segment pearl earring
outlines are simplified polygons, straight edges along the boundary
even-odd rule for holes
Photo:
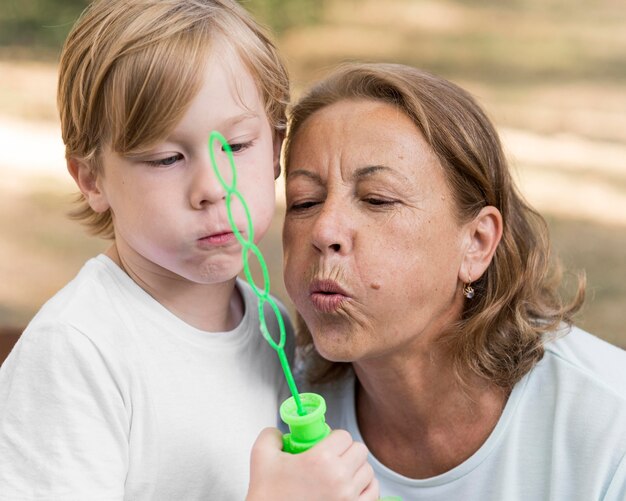
[[[471,285],[472,281],[471,282],[471,277],[468,273],[468,282],[464,285],[463,289],[463,293],[464,295],[467,299],[471,299],[473,298],[475,294],[475,290],[474,289]]]

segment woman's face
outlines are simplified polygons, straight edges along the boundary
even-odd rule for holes
[[[332,361],[356,361],[393,354],[406,355],[433,339],[460,316],[463,303],[459,273],[468,236],[454,216],[453,200],[440,163],[412,121],[395,106],[374,100],[343,100],[318,111],[308,118],[293,139],[286,180],[287,211],[284,228],[285,281],[288,292],[312,333],[316,347],[322,356]]]

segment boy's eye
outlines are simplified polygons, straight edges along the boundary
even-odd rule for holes
[[[183,159],[183,154],[177,154],[173,155],[164,158],[153,160],[147,161],[148,164],[158,167],[163,167],[170,166]]]
[[[240,152],[248,148],[252,145],[252,144],[251,140],[250,142],[231,144],[229,144],[231,151],[234,153]],[[222,148],[222,151],[224,151],[224,148]]]

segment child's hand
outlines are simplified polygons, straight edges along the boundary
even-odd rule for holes
[[[367,461],[367,449],[363,444],[353,441],[349,433],[342,430],[334,430],[322,441],[309,450],[298,455],[282,452],[282,437],[278,429],[268,428],[261,432],[252,449],[251,464],[251,475],[247,501],[267,500],[280,501],[311,501],[315,500],[332,501],[376,501],[379,496],[379,487],[372,468]]]

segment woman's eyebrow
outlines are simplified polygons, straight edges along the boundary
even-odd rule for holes
[[[362,167],[355,170],[351,177],[353,181],[357,182],[375,174],[381,172],[391,175],[400,181],[405,182],[409,182],[409,179],[401,173],[394,169],[383,165],[374,165],[370,166]],[[296,169],[288,172],[286,178],[288,180],[299,177],[305,177],[319,184],[322,184],[322,178],[317,173],[304,169]]]
[[[312,180],[319,184],[322,184],[322,180],[320,176],[316,173],[309,171],[305,169],[297,169],[293,170],[288,171],[286,176],[287,180],[298,177],[302,176]]]
[[[403,182],[407,182],[410,180],[401,173],[396,170],[386,166],[382,165],[373,165],[356,169],[351,177],[354,181],[358,181],[362,179],[373,175],[380,172],[391,175],[399,180]]]

